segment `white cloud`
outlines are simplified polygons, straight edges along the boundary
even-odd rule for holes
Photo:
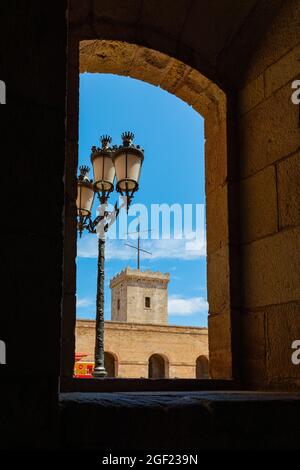
[[[92,306],[94,303],[92,299],[88,298],[77,298],[76,303],[76,307],[79,308],[83,308]]]
[[[168,303],[168,311],[170,315],[183,316],[189,316],[198,313],[208,313],[208,302],[202,297],[198,297],[184,298],[177,296],[170,296]]]
[[[143,258],[152,259],[176,259],[191,260],[197,258],[206,256],[206,247],[205,238],[189,241],[185,239],[150,240],[142,240],[142,248],[152,253],[152,256],[142,253]],[[136,259],[136,250],[125,245],[125,243],[129,242],[129,244],[135,245],[137,241],[127,240],[114,240],[108,239],[106,245],[106,259],[112,259],[127,260]],[[98,254],[97,241],[97,236],[85,236],[78,241],[77,252],[77,257],[88,258],[97,258]]]

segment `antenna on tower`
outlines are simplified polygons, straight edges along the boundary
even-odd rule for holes
[[[126,234],[132,234],[136,233],[138,234],[138,238],[137,239],[138,243],[137,246],[131,245],[127,243],[125,243],[125,245],[136,250],[137,250],[137,269],[140,270],[140,253],[143,252],[152,255],[152,253],[148,251],[141,248],[140,243],[140,232],[141,234],[140,225],[140,221],[138,224],[137,230],[138,229],[136,232],[131,232]],[[146,230],[142,232],[150,232],[153,230]]]

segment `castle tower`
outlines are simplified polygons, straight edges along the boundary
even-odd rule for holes
[[[168,293],[167,289],[170,276],[159,272],[153,272],[149,270],[143,272],[137,269],[127,268],[111,279],[110,283],[111,293],[111,320],[116,321],[137,323],[164,324],[168,324]]]

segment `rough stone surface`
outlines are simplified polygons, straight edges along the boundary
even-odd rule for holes
[[[169,273],[164,274],[159,272],[147,271],[127,268],[110,280],[111,296],[111,317],[112,321],[139,323],[162,324],[167,324],[168,320],[168,285],[170,277]],[[150,300],[150,305],[148,308],[144,303],[147,296]]]
[[[300,380],[300,369],[299,365],[293,364],[291,358],[294,351],[291,346],[294,341],[300,339],[300,301],[281,305],[266,307],[264,310],[266,318],[267,363],[268,382],[283,383],[288,381],[292,382],[296,379]]]
[[[207,238],[207,254],[210,255],[217,251],[225,245],[228,244],[229,239],[228,230],[228,202],[227,185],[222,186],[209,194],[206,201],[206,216]],[[218,230],[215,230],[214,225],[215,221],[218,221]]]
[[[269,166],[264,170],[259,172],[253,176],[241,181],[240,186],[240,204],[242,228],[241,233],[241,237],[242,241],[247,242],[260,238],[277,231],[278,227],[277,199],[276,180],[276,171],[274,166]]]
[[[228,253],[228,246],[226,245],[216,252],[208,256],[207,261],[208,292],[209,304],[209,312],[212,314],[220,313],[227,309],[229,305],[229,276]]]
[[[269,67],[265,72],[265,81],[266,95],[267,97],[280,88],[295,79],[299,77],[300,46],[300,44],[283,56],[279,61]]]
[[[208,322],[210,357],[210,373],[212,378],[232,378],[232,354],[231,331],[231,319],[229,310],[225,312],[213,315],[209,315]]]
[[[163,449],[175,449],[180,450],[195,449],[199,450],[210,449],[238,449],[297,448],[300,431],[298,418],[299,408],[299,395],[237,392],[233,393],[219,392],[183,392],[150,394],[142,393],[89,394],[71,393],[62,395],[60,401],[60,414],[61,426],[60,443],[66,449],[140,449],[149,451]],[[129,427],[129,422],[138,422],[139,426]],[[99,432],[99,422],[101,422],[105,432]]]
[[[253,360],[262,360],[265,358],[266,350],[265,337],[266,333],[265,322],[265,317],[264,310],[260,310],[252,312],[243,312],[241,316],[241,330],[242,340],[241,344],[242,348],[242,353],[244,357]]]
[[[278,194],[279,216],[279,223],[281,228],[292,226],[300,225],[300,153],[298,152],[293,156],[279,163],[277,167],[278,175]]]
[[[252,81],[243,89],[241,91],[239,95],[239,109],[241,114],[245,114],[265,99],[265,94],[264,75],[262,74],[256,79]]]
[[[266,30],[262,41],[258,44],[254,55],[248,66],[246,74],[246,79],[250,81],[256,78],[271,65],[287,54],[293,48],[299,43],[299,25],[300,5],[298,0],[282,1],[277,14],[272,21],[270,27]],[[273,8],[274,0],[272,4],[269,4],[270,8]]]
[[[288,84],[279,90],[245,115],[241,117],[239,122],[240,132],[241,172],[245,177],[255,173],[270,164],[296,151],[299,147],[300,140],[299,111],[298,107],[293,104],[291,100],[291,86]]]
[[[205,186],[207,201],[208,201],[211,192],[218,188],[226,183],[228,176],[228,160],[223,156],[227,155],[227,120],[222,111],[223,107],[226,109],[226,101],[221,106],[221,116],[220,113],[220,106],[212,106],[205,120]]]
[[[298,300],[300,296],[300,286],[299,282],[300,266],[299,252],[300,248],[300,228],[295,228],[275,234],[247,245],[243,249],[243,278],[244,306],[250,308],[268,305],[285,303],[291,301]]]
[[[80,42],[80,69],[81,73],[85,72],[96,73],[113,73],[139,79],[160,87],[174,94],[191,105],[199,112],[205,116],[210,110],[210,108],[216,105],[221,108],[225,109],[225,95],[219,87],[196,70],[188,66],[182,62],[160,52],[136,45],[119,41],[97,40],[84,40]]]

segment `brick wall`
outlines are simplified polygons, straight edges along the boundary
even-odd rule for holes
[[[137,378],[148,378],[148,365],[149,357],[153,354],[158,354],[163,357],[167,366],[169,377],[190,378],[196,378],[196,361],[199,356],[208,356],[208,335],[207,328],[185,327],[178,326],[154,325],[105,321],[105,351],[112,353],[117,359],[118,377]],[[94,355],[94,345],[95,321],[77,320],[76,329],[76,352],[88,354],[82,361],[93,361]]]

